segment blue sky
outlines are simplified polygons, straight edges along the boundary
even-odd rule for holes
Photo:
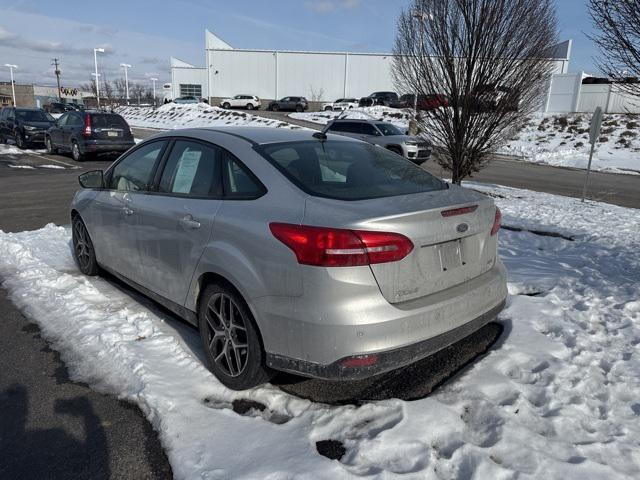
[[[390,51],[394,40],[396,19],[400,11],[409,4],[410,0],[192,0],[121,1],[95,2],[72,0],[61,2],[30,0],[0,0],[0,64],[13,63],[20,65],[15,78],[18,82],[56,83],[49,60],[56,55],[62,62],[63,85],[74,85],[88,81],[93,70],[93,47],[102,46],[107,52],[99,57],[101,71],[108,79],[123,76],[119,63],[133,64],[130,75],[135,80],[148,82],[148,77],[156,75],[164,82],[169,79],[168,58],[172,56],[200,65],[203,59],[204,28],[208,28],[234,47],[305,50],[340,50],[378,52]],[[591,30],[584,0],[556,0],[560,25],[560,40],[572,38],[574,42],[570,65],[570,71],[584,70],[595,73],[592,58],[595,52],[591,43],[583,34]],[[6,72],[0,68],[0,80],[5,80]]]

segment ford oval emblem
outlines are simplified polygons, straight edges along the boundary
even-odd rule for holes
[[[462,224],[458,224],[456,228],[457,232],[462,233],[466,232],[469,228],[468,224],[464,223],[460,223]]]

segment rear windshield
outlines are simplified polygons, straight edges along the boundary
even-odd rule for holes
[[[304,191],[312,195],[342,200],[357,200],[387,197],[439,190],[448,188],[446,183],[407,160],[383,148],[364,143],[329,140],[324,142],[314,141],[290,142],[258,146],[254,148],[290,180]]]
[[[16,116],[21,119],[28,122],[50,122],[54,121],[54,118],[46,112],[38,110],[16,110]]]
[[[114,114],[91,114],[91,123],[93,128],[128,128],[128,124],[126,122],[121,116]]]

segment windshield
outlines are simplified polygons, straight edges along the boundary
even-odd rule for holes
[[[328,140],[324,142],[312,141],[290,142],[258,146],[254,148],[286,176],[291,181],[304,191],[312,195],[342,200],[358,200],[396,196],[447,189],[446,183],[407,160],[382,148],[361,142],[349,142],[337,140]]]
[[[51,122],[55,121],[53,117],[47,113],[43,111],[35,110],[16,110],[16,116],[24,121],[31,122]]]
[[[382,133],[384,136],[401,135],[405,135],[405,132],[400,129],[394,125],[389,123],[377,123],[376,126]]]

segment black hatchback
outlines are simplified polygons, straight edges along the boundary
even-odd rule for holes
[[[121,153],[127,150],[135,144],[131,129],[125,120],[118,114],[93,111],[75,111],[65,113],[59,118],[54,126],[49,129],[45,136],[45,145],[48,153],[54,154],[60,151],[70,151],[75,161],[81,161],[88,155],[100,153]]]

